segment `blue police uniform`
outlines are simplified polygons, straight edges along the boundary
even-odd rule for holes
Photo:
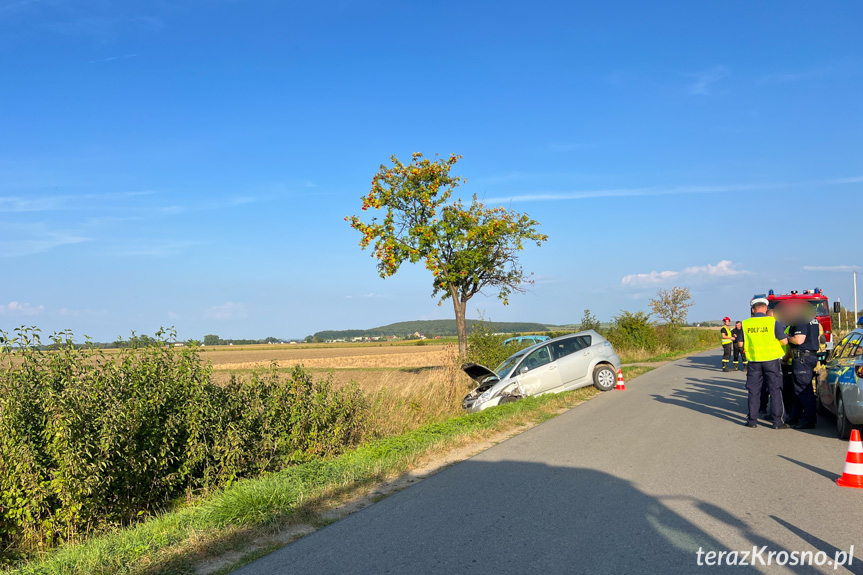
[[[782,359],[772,359],[768,361],[757,361],[757,357],[748,357],[748,364],[746,384],[748,395],[748,412],[747,425],[752,427],[756,425],[761,406],[762,386],[769,390],[770,404],[770,411],[769,418],[774,428],[779,429],[783,427],[783,405],[781,400],[782,380],[780,364]],[[782,340],[788,337],[785,331],[787,326],[775,320],[773,337],[777,340]],[[762,318],[767,317],[765,313],[754,313],[751,318]],[[744,332],[748,327],[748,320],[744,320],[743,325]],[[746,335],[745,340],[750,339],[750,335]]]
[[[814,318],[806,324],[792,326],[790,336],[805,334],[805,342],[799,345],[790,344],[790,352],[792,357],[791,370],[795,400],[788,420],[790,424],[805,428],[815,427],[816,419],[816,402],[812,384],[813,374],[818,362],[817,356],[820,345],[820,332],[818,319]]]

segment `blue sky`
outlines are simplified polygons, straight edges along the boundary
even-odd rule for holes
[[[852,301],[851,272],[863,264],[858,233],[863,194],[863,54],[859,31],[863,8],[859,2],[465,2],[137,0],[0,0],[0,330],[34,324],[47,332],[68,328],[101,341],[176,325],[180,337],[301,337],[322,329],[364,328],[402,320],[452,318],[452,307],[431,299],[431,278],[421,265],[382,281],[343,216],[357,213],[372,176],[390,156],[463,154],[455,171],[469,180],[460,190],[531,214],[551,238],[542,248],[527,248],[521,262],[535,274],[536,285],[504,307],[493,297],[476,297],[467,307],[498,321],[577,322],[587,307],[605,321],[621,310],[647,309],[647,300],[662,286],[689,285],[695,298],[690,318],[742,317],[753,292],[821,287],[832,298]]]

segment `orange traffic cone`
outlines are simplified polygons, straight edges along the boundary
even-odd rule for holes
[[[618,375],[616,387],[615,389],[618,390],[624,390],[626,389],[624,380],[623,378],[622,369],[618,369]]]
[[[837,481],[838,486],[863,489],[863,442],[861,439],[860,433],[857,429],[853,429],[851,435],[843,474]]]

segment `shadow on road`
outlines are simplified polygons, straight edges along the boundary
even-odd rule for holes
[[[670,498],[647,495],[629,482],[593,469],[559,467],[520,461],[491,462],[468,460],[251,564],[236,572],[242,575],[286,574],[449,573],[499,574],[516,573],[694,573],[699,569],[697,551],[743,551],[755,545],[781,550],[776,543],[751,531],[744,522],[717,506],[686,497],[687,504],[735,529],[749,547],[733,550],[662,502]],[[710,566],[711,573],[758,573],[759,568],[739,565]],[[812,540],[814,549],[832,553],[830,543]],[[817,573],[813,568],[797,567],[795,573]]]
[[[776,516],[770,515],[772,519],[817,549],[826,553],[829,558],[837,557],[839,553],[847,553],[850,549],[840,549],[802,529]],[[850,565],[845,564],[845,568],[852,573],[856,575],[863,575],[863,561],[859,554],[859,550],[855,549],[854,557]]]
[[[741,381],[723,378],[703,379],[687,378],[685,388],[675,390],[668,395],[656,394],[650,395],[657,401],[672,405],[676,405],[713,416],[737,424],[745,423],[747,404],[747,395]]]
[[[811,471],[828,479],[834,481],[840,477],[840,474],[835,473],[806,463],[783,455],[778,455],[778,457]]]

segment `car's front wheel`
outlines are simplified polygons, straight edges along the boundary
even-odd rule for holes
[[[849,421],[848,421],[844,406],[844,400],[841,395],[837,399],[837,411],[836,415],[837,433],[839,439],[845,440],[849,439],[853,427]]]
[[[614,388],[616,384],[616,373],[609,365],[605,364],[595,367],[593,375],[594,386],[601,391],[608,391]]]

